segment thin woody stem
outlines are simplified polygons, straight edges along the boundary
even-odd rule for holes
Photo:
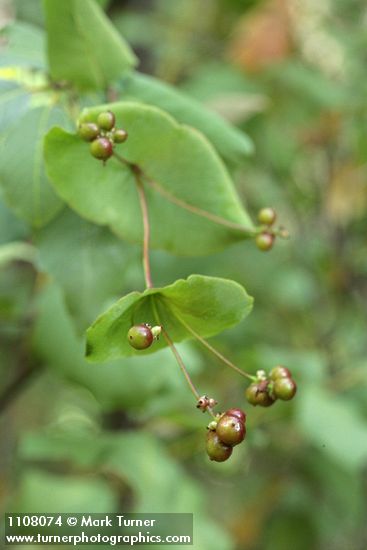
[[[147,202],[143,183],[141,177],[142,172],[138,166],[128,162],[128,161],[115,152],[114,151],[114,156],[123,164],[130,168],[134,175],[136,182],[138,192],[143,223],[143,264],[146,288],[153,288],[153,284],[151,274],[149,255],[150,227]]]
[[[167,332],[164,327],[163,327],[157,311],[156,304],[152,300],[152,308],[153,308],[157,323],[162,327],[162,333],[167,342],[167,343],[175,357],[177,362],[181,369],[185,377],[190,389],[194,396],[196,401],[199,401],[200,395],[198,391],[193,383],[182,358],[172,340]],[[215,418],[215,415],[209,407],[207,410],[212,417]]]
[[[252,381],[256,381],[256,377],[249,374],[244,371],[238,367],[216,349],[212,346],[186,323],[183,319],[178,316],[177,313],[173,313],[179,321],[196,339],[210,351],[219,359],[225,364],[234,370],[242,376]]]
[[[142,215],[143,221],[144,236],[143,241],[143,264],[145,277],[146,287],[152,289],[153,285],[151,274],[149,254],[150,228],[147,203],[143,184],[138,176],[136,178]]]

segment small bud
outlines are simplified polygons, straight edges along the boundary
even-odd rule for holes
[[[151,328],[151,331],[155,340],[158,340],[160,335],[162,331],[162,327],[160,326],[155,326]]]
[[[204,412],[206,412],[208,408],[210,408],[214,407],[217,403],[217,401],[216,400],[205,395],[203,396],[201,396],[198,401],[196,407],[203,411]]]

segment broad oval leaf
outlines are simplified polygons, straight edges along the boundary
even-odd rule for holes
[[[135,72],[123,80],[123,95],[134,100],[139,100],[156,106],[165,110],[182,123],[188,124],[200,130],[213,144],[221,156],[228,162],[239,164],[253,151],[253,144],[246,134],[233,126],[216,113],[208,109],[204,105],[173,87],[150,76]]]
[[[12,126],[6,132],[0,146],[0,184],[4,201],[15,214],[32,225],[39,227],[44,225],[53,218],[62,206],[62,202],[49,183],[44,170],[43,149],[43,138],[48,129],[56,124],[62,125],[67,124],[67,116],[60,108],[47,105],[29,111]]]
[[[87,339],[86,356],[93,361],[103,361],[142,353],[134,350],[127,341],[127,334],[129,329],[133,324],[146,323],[153,325],[161,324],[174,342],[179,342],[193,337],[192,333],[185,327],[188,326],[201,337],[210,337],[240,322],[252,309],[253,299],[248,295],[243,287],[236,282],[224,279],[191,274],[185,281],[181,279],[170,285],[162,288],[147,289],[143,292],[133,292],[125,296],[115,303],[108,311],[101,315],[87,331]],[[163,336],[143,353],[151,353],[159,350],[168,345]]]
[[[98,4],[93,0],[64,0],[60,1],[50,0],[44,0],[44,5],[46,20],[48,61],[52,78],[56,80],[67,80],[82,90],[93,89],[102,89],[135,64],[136,58],[125,41],[111,23]]]
[[[117,126],[125,128],[129,134],[127,142],[116,149],[126,160],[139,166],[144,174],[143,181],[147,198],[151,230],[151,247],[164,249],[177,254],[193,256],[214,252],[233,242],[247,238],[253,227],[250,218],[242,206],[224,165],[208,141],[198,132],[191,128],[181,125],[161,110],[141,104],[122,102],[83,111],[82,120],[95,120],[100,111],[109,108],[116,114]],[[104,165],[90,155],[87,144],[77,136],[55,128],[46,136],[45,155],[48,173],[59,195],[82,216],[96,223],[109,225],[115,233],[132,242],[141,242],[143,233],[136,178],[130,167],[113,157]]]

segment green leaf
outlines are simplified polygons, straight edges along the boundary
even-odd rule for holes
[[[0,132],[2,133],[26,112],[29,106],[31,95],[27,90],[19,86],[13,82],[0,81]]]
[[[127,246],[107,229],[87,222],[66,208],[59,216],[44,228],[36,233],[35,242],[39,250],[39,266],[40,270],[52,275],[57,282],[62,287],[67,304],[79,328],[84,331],[97,315],[121,294],[125,274],[131,267],[132,261],[136,259],[134,250]]]
[[[306,386],[301,389],[296,400],[298,416],[298,424],[310,441],[342,466],[351,470],[361,468],[366,464],[367,456],[367,428],[363,417],[359,415],[353,404],[315,386]]]
[[[105,363],[88,363],[84,356],[85,340],[76,334],[71,318],[66,309],[62,294],[59,288],[53,284],[46,287],[37,299],[37,316],[32,337],[32,347],[37,357],[51,370],[61,377],[90,391],[105,410],[127,409],[146,413],[147,409],[159,399],[161,405],[172,403],[173,410],[177,410],[177,403],[187,403],[188,391],[179,368],[173,368],[173,358],[170,350],[166,349],[158,353],[146,356],[126,358]],[[190,373],[196,372],[201,363],[191,350],[180,349],[180,353],[190,364]],[[62,349],[60,349],[60,336],[62,340]],[[17,287],[17,297],[19,298],[19,287]]]
[[[6,133],[0,147],[0,184],[4,201],[17,216],[35,226],[42,226],[52,219],[62,206],[62,202],[49,184],[44,170],[43,153],[43,137],[49,128],[56,124],[66,124],[66,116],[58,107],[44,106],[29,111],[13,126]]]
[[[168,286],[161,288],[148,289],[143,292],[133,292],[123,297],[117,302],[105,313],[101,315],[87,331],[87,357],[94,361],[102,361],[119,357],[134,355],[141,352],[136,352],[129,344],[127,338],[128,329],[134,324],[147,323],[154,325],[162,324],[174,342],[180,342],[193,336],[185,327],[184,322],[202,337],[210,337],[238,323],[251,311],[253,300],[239,284],[225,279],[195,275],[191,275],[185,280],[179,280]],[[165,338],[161,337],[159,341],[154,343],[145,353],[151,353],[163,348],[167,345]]]
[[[189,476],[183,468],[176,462],[157,438],[143,431],[124,432],[116,435],[102,434],[97,436],[75,434],[68,432],[55,434],[55,428],[49,434],[41,433],[32,433],[23,438],[20,448],[20,455],[24,461],[61,464],[66,464],[77,472],[85,470],[88,475],[88,484],[84,475],[85,485],[81,485],[81,478],[74,473],[75,487],[73,492],[70,476],[63,476],[62,480],[66,484],[63,492],[58,478],[49,475],[43,479],[42,475],[32,474],[32,482],[22,484],[16,510],[46,511],[40,507],[39,494],[44,495],[50,510],[64,511],[66,504],[72,502],[74,512],[87,510],[88,506],[81,507],[88,492],[94,504],[88,511],[100,512],[105,505],[105,513],[111,512],[111,498],[108,498],[107,483],[103,488],[101,478],[114,481],[115,495],[127,486],[133,490],[133,503],[125,512],[148,513],[194,513],[194,548],[202,550],[232,550],[233,546],[226,532],[206,514],[207,498],[205,487]],[[44,483],[48,481],[49,492],[53,493],[55,485],[55,502],[51,505],[49,497],[45,493]],[[102,496],[101,503],[95,498],[94,492],[99,484]],[[154,545],[157,550],[165,550],[165,545]],[[41,491],[34,490],[38,480]],[[27,478],[33,470],[28,469],[26,472]],[[201,454],[204,458],[204,444]],[[90,471],[95,472],[94,476],[90,476]],[[180,491],[174,490],[179,485]]]
[[[117,149],[130,163],[138,164],[143,171],[151,228],[151,247],[165,249],[176,254],[191,255],[207,254],[220,249],[232,242],[246,238],[253,226],[248,215],[241,205],[232,183],[224,166],[212,147],[200,133],[188,127],[179,125],[172,118],[156,108],[140,104],[123,102],[84,111],[82,120],[95,120],[100,111],[109,108],[116,114],[117,126],[125,128],[129,134],[127,142]],[[130,167],[112,157],[105,165],[91,157],[87,145],[78,137],[55,127],[46,137],[45,156],[48,174],[60,196],[82,216],[98,224],[106,224],[121,237],[133,242],[142,242],[143,228],[135,176]]]
[[[29,235],[29,229],[25,223],[17,218],[12,212],[4,203],[0,198],[0,244],[4,244],[8,243],[12,241],[16,241],[26,239]]]
[[[179,122],[191,125],[201,131],[212,143],[223,158],[232,163],[242,164],[244,160],[254,149],[251,141],[246,134],[228,123],[217,114],[211,111],[198,101],[177,90],[173,87],[152,77],[135,72],[123,81],[123,97],[135,100],[154,105],[166,111],[176,118]]]
[[[53,0],[44,0],[47,35],[47,47],[50,71],[53,80],[67,80],[80,89],[97,89],[106,88],[110,82],[117,78],[136,63],[136,59],[129,47],[113,26],[98,4],[92,0],[63,0],[62,2]]]
[[[13,65],[20,67],[30,67],[40,69],[46,68],[45,49],[45,34],[43,30],[36,26],[28,23],[16,21],[8,26],[1,32],[1,36],[6,40],[6,47],[1,56],[0,62],[0,66]]]

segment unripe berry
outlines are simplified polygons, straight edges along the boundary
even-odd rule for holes
[[[84,140],[88,142],[92,141],[98,137],[100,131],[99,128],[96,124],[91,122],[86,122],[88,123],[82,123],[79,125],[78,132],[80,137]]]
[[[246,398],[249,403],[255,406],[257,405],[265,407],[271,406],[275,401],[274,397],[270,394],[267,388],[267,383],[263,384],[252,383],[246,390],[245,393]]]
[[[271,249],[273,245],[275,238],[271,233],[267,232],[264,232],[257,235],[255,240],[257,248],[262,251],[267,251]]]
[[[274,381],[281,378],[291,378],[291,373],[289,369],[283,366],[280,365],[275,367],[270,371],[269,375],[270,379]]]
[[[244,423],[246,420],[246,414],[241,409],[237,408],[233,408],[226,411],[225,415],[232,416]]]
[[[293,379],[289,378],[279,378],[274,382],[273,391],[275,396],[280,399],[287,401],[292,399],[296,393],[297,389],[297,386]]]
[[[116,129],[114,133],[113,134],[113,139],[114,143],[118,143],[116,144],[122,143],[126,141],[128,137],[128,133],[125,130],[121,129]]]
[[[102,112],[98,115],[97,122],[98,126],[102,129],[108,131],[112,130],[115,124],[115,114],[110,111],[104,111],[106,112]]]
[[[244,438],[246,433],[246,429],[243,421],[240,420],[234,416],[231,416],[226,413],[220,419],[217,424],[216,431],[219,438],[225,445],[234,446],[242,442]]]
[[[258,221],[262,224],[270,226],[271,225],[275,222],[276,218],[276,213],[274,209],[270,207],[266,207],[266,208],[261,209],[258,214]]]
[[[129,329],[127,337],[130,345],[134,348],[138,350],[142,350],[150,347],[153,342],[154,338],[151,330],[149,326],[145,324],[141,324],[133,326]]]
[[[90,151],[93,156],[98,159],[106,161],[107,159],[111,157],[113,153],[113,149],[111,141],[105,137],[100,137],[91,142]]]
[[[216,432],[210,430],[207,432],[206,449],[207,453],[210,459],[217,462],[222,462],[227,460],[231,455],[233,450],[231,446],[228,446],[222,443],[218,436]]]

